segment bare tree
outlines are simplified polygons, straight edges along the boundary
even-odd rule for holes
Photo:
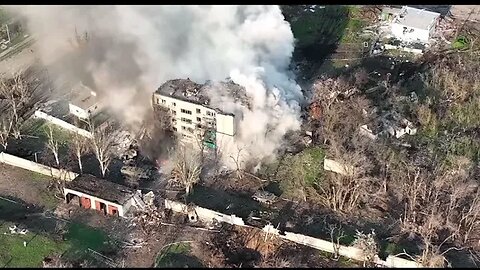
[[[31,96],[31,92],[27,82],[23,75],[22,71],[14,74],[13,78],[8,79],[4,78],[0,78],[0,97],[6,100],[9,107],[9,111],[8,124],[11,135],[16,139],[20,138],[20,120],[19,112],[21,108],[27,104]]]
[[[11,116],[9,112],[5,113],[1,113],[3,114],[0,116],[0,145],[2,145],[4,151],[5,149],[6,151],[8,144],[8,140],[12,133],[12,131],[14,123],[13,117]]]
[[[375,258],[378,254],[379,250],[378,244],[376,243],[374,230],[373,232],[373,229],[372,232],[367,234],[362,233],[364,232],[357,231],[356,234],[356,238],[354,242],[353,241],[353,246],[358,248],[362,250],[362,254],[364,258],[363,261],[363,265],[364,267],[368,266],[370,267],[374,266],[374,262]]]
[[[339,259],[340,240],[346,236],[343,229],[341,227],[337,227],[337,225],[331,224],[329,224],[330,235],[330,239],[333,246],[334,253],[334,259],[337,260]]]
[[[100,168],[102,176],[104,178],[108,167],[112,160],[112,154],[114,139],[111,133],[111,128],[109,124],[106,124],[104,127],[100,128],[95,127],[91,120],[87,121],[89,128],[90,132],[93,134],[93,138],[91,140],[91,145],[96,158],[99,163]]]
[[[200,162],[200,159],[196,151],[187,151],[186,146],[179,146],[176,152],[174,159],[174,168],[172,172],[174,179],[182,185],[185,189],[187,196],[191,191],[194,184],[200,180],[200,176],[202,165]]]
[[[47,127],[46,134],[48,139],[47,142],[47,148],[51,151],[54,156],[57,167],[60,165],[59,158],[59,146],[58,141],[54,136],[52,127],[49,125],[47,125]]]
[[[78,162],[79,169],[81,174],[83,173],[83,168],[82,159],[81,161],[82,156],[88,152],[89,148],[88,139],[83,136],[82,136],[77,133],[73,133],[72,137],[73,141],[73,148],[71,148]]]
[[[329,147],[330,153],[338,163],[346,165],[347,174],[330,173],[326,175],[325,180],[320,184],[316,186],[319,191],[324,205],[335,211],[345,212],[349,212],[357,208],[360,203],[366,199],[366,194],[370,194],[374,190],[378,190],[375,186],[375,179],[370,176],[369,173],[373,166],[367,156],[364,148],[359,145],[350,150],[345,149],[339,142],[332,138]],[[361,139],[358,135],[353,138]]]

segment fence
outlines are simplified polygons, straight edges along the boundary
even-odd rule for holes
[[[334,253],[337,249],[338,254],[356,260],[363,261],[363,251],[358,248],[340,245],[335,246],[332,242],[308,236],[289,232],[285,232],[285,234],[280,234],[278,230],[271,225],[267,225],[262,230],[268,234],[272,234],[284,239],[330,253]],[[206,222],[213,222],[214,220],[240,226],[251,227],[245,224],[242,218],[237,217],[233,215],[227,215],[205,208],[194,206],[193,210],[183,203],[172,201],[165,198],[165,208],[170,209],[175,212],[186,214],[190,216],[194,212],[199,220]],[[409,260],[389,255],[385,261],[380,259],[377,255],[375,258],[375,263],[380,266],[395,268],[417,268],[422,267],[419,263]]]
[[[47,114],[39,110],[38,110],[34,112],[35,117],[39,118],[44,119],[54,124],[83,136],[89,138],[93,138],[93,135],[88,131],[77,127],[69,123],[57,118]]]
[[[2,152],[0,154],[0,162],[6,164],[13,166],[18,167],[35,172],[63,180],[70,181],[77,177],[79,174],[66,170],[53,168],[45,165],[21,158]]]

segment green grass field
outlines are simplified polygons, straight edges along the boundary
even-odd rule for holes
[[[88,248],[103,254],[108,254],[116,251],[116,242],[109,237],[104,231],[82,224],[73,222],[66,225],[66,230],[63,241],[61,236],[50,231],[38,233],[34,232],[29,232],[25,235],[15,234],[11,234],[8,228],[14,224],[13,221],[18,220],[17,225],[22,223],[22,219],[29,211],[23,205],[14,203],[4,200],[0,200],[0,267],[41,267],[43,259],[48,256],[59,254],[63,255],[62,259],[72,262],[90,261],[94,265],[99,264],[88,250]],[[24,245],[24,240],[28,243],[26,247]],[[48,226],[43,229],[48,230]],[[39,222],[43,224],[41,219]],[[49,219],[47,221],[53,221]]]
[[[70,244],[67,242],[57,241],[47,236],[30,232],[24,235],[14,234],[10,234],[8,227],[13,225],[13,223],[5,222],[0,227],[0,265],[3,267],[42,267],[42,261],[46,256],[54,254],[61,254],[69,248]],[[24,245],[24,240],[28,243],[26,247]]]

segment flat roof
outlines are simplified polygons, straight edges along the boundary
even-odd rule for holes
[[[81,83],[77,83],[72,89],[72,91],[76,96],[70,102],[70,104],[72,104],[82,109],[86,110],[90,108],[96,104],[97,102],[97,98],[91,94],[93,90],[86,86]]]
[[[228,91],[233,96],[235,100],[239,100],[246,105],[249,106],[245,90],[243,87],[230,81],[213,83],[209,81],[204,84],[199,84],[188,79],[174,79],[166,82],[159,87],[154,93],[165,96],[169,96],[183,101],[190,102],[207,107],[227,115],[233,115],[223,112],[220,108],[212,107],[210,103],[210,99],[207,94],[207,92],[220,85],[222,86],[222,90]]]
[[[92,175],[84,174],[65,184],[65,188],[71,189],[80,192],[105,200],[111,202],[122,205],[135,194],[135,190],[125,186],[103,179],[96,177]]]
[[[395,23],[418,29],[428,29],[428,28],[434,20],[440,16],[440,14],[422,9],[419,9],[406,6],[402,8],[402,12],[395,18],[394,23]]]

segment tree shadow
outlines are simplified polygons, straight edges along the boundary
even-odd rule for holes
[[[187,197],[187,202],[191,202],[199,206],[223,213],[229,215],[233,214],[243,218],[247,218],[251,212],[264,209],[259,203],[255,201],[247,195],[241,194],[234,194],[221,190],[217,190],[210,187],[196,185],[191,193]]]
[[[333,5],[322,6],[318,5],[290,5],[281,7],[286,20],[290,23],[292,31],[296,40],[296,45],[293,54],[293,58],[294,62],[307,62],[304,66],[304,73],[306,77],[310,77],[322,64],[328,56],[336,50],[340,41],[344,34],[348,24],[350,11],[347,6]]]

